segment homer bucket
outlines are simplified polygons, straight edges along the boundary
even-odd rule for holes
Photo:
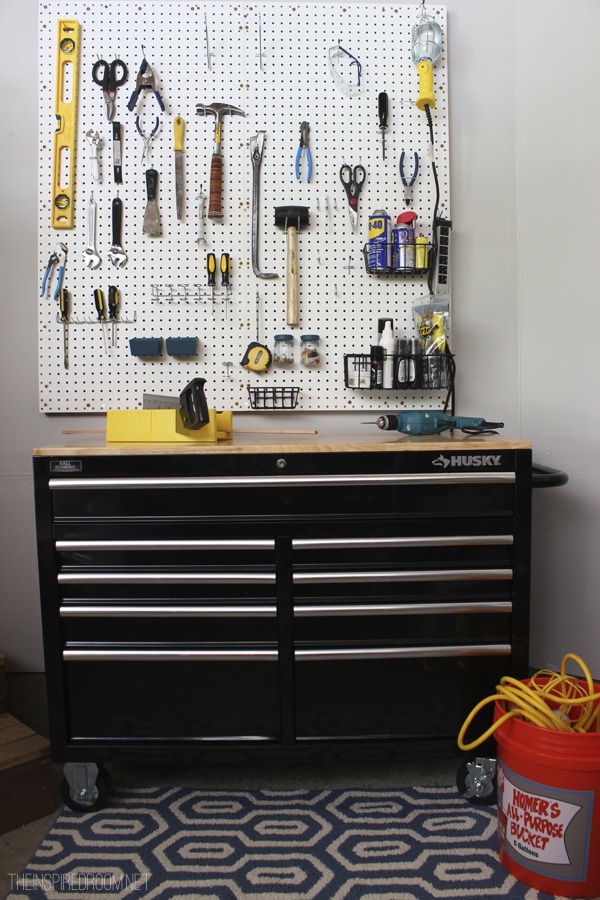
[[[492,727],[475,744],[481,743],[493,733],[497,744],[498,851],[500,859],[507,870],[522,882],[540,891],[570,898],[594,898],[600,896],[600,685],[595,684],[583,662],[571,653],[563,659],[561,673],[541,672],[526,681],[502,678],[496,694],[479,704],[464,724],[459,737],[460,749],[471,749],[474,745],[465,745],[462,738],[475,714],[488,702],[494,701],[494,719]],[[586,673],[585,681],[566,675],[566,665],[569,659],[577,661]]]

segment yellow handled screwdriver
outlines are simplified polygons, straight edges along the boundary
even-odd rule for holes
[[[225,318],[228,318],[228,305],[230,285],[231,261],[229,253],[222,253],[220,261],[221,280],[221,284],[225,289]]]
[[[98,315],[98,320],[102,323],[103,339],[105,352],[108,356],[108,343],[106,331],[106,308],[103,294],[101,289],[95,289],[93,294],[95,305]]]
[[[214,298],[215,284],[216,262],[215,254],[211,252],[207,254],[207,264],[208,282],[211,292],[211,315],[214,315]]]

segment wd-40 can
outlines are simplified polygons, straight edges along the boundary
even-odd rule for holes
[[[398,216],[397,223],[393,229],[392,234],[392,242],[391,263],[393,271],[400,271],[414,269],[415,265],[415,236],[414,221],[417,217],[415,212],[409,211]]]
[[[369,272],[385,272],[390,270],[391,255],[390,238],[390,217],[385,210],[377,210],[369,216],[369,233],[367,249],[367,264]]]

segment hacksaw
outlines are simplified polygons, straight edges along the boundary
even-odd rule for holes
[[[55,109],[57,125],[54,135],[52,196],[52,227],[59,229],[69,229],[74,227],[74,183],[76,128],[79,74],[80,23],[76,20],[59,19],[57,37],[56,88],[56,102]]]

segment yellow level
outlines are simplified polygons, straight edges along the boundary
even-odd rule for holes
[[[77,20],[58,19],[56,81],[56,102],[55,109],[57,125],[54,137],[52,198],[52,227],[59,229],[69,229],[74,227],[74,185],[76,129],[79,71],[80,24]]]

